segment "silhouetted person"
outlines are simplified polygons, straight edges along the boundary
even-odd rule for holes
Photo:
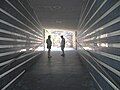
[[[62,55],[60,55],[64,57],[65,55],[64,51],[65,45],[65,40],[63,36],[61,36],[62,41],[61,39],[61,45]]]
[[[52,56],[50,54],[52,44],[51,37],[50,35],[49,35],[47,40],[46,40],[48,51],[48,58],[51,58]]]

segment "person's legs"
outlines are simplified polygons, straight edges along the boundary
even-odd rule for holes
[[[48,52],[48,58],[50,58],[51,57],[50,53],[51,49],[49,47]]]
[[[64,47],[61,47],[62,53],[61,57],[62,56],[66,55],[64,53]]]
[[[50,49],[48,49],[48,56],[50,56]]]

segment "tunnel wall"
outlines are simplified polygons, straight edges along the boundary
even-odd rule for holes
[[[3,90],[4,90],[14,83],[19,77],[25,73],[26,69],[33,63],[33,59],[37,58],[37,56],[41,54],[44,49],[43,47],[44,41],[44,33],[43,28],[40,23],[28,0],[0,0],[0,89]],[[39,52],[37,51],[37,47],[39,47]]]
[[[95,81],[97,86],[100,90],[119,90],[120,88],[120,0],[84,0],[80,16],[79,25],[78,23],[77,40],[77,49],[81,56],[82,56],[84,60],[83,60],[89,71],[91,75]]]

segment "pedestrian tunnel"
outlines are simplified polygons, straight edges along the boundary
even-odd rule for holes
[[[120,90],[120,0],[0,0],[0,89],[3,90]],[[53,44],[51,54],[53,58],[47,58],[46,40],[49,34],[51,35]],[[60,37],[62,34],[65,38],[66,42],[65,53],[65,57],[61,57],[60,42],[61,38]]]

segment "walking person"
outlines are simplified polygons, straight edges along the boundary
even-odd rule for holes
[[[48,51],[48,58],[49,58],[53,57],[50,55],[52,43],[51,38],[51,36],[49,35],[47,40],[46,40]]]
[[[64,52],[65,44],[65,39],[62,35],[61,38],[62,39],[61,42],[61,48],[62,52],[61,56],[63,56],[64,58],[65,54]]]

